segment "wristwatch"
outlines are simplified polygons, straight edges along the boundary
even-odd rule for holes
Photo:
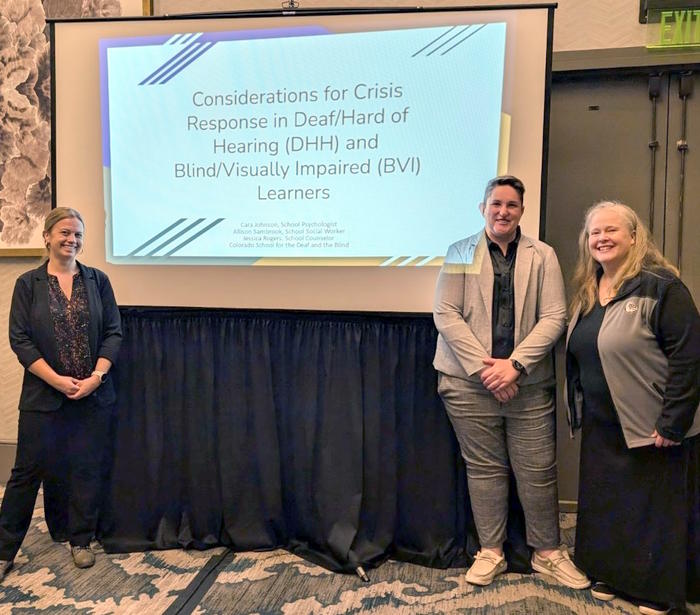
[[[106,382],[107,374],[107,372],[102,371],[98,370],[94,370],[91,374],[93,376],[98,376],[100,380],[101,384],[102,383]]]
[[[511,359],[511,362],[513,366],[520,374],[527,375],[527,373],[525,367],[519,362],[517,360]]]

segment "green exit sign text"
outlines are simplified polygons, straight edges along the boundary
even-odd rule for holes
[[[700,8],[685,8],[687,9],[649,10],[647,48],[667,48],[700,47]]]

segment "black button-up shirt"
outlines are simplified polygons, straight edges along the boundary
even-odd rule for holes
[[[494,273],[494,279],[492,309],[492,350],[491,357],[496,358],[509,358],[514,348],[514,320],[515,316],[514,293],[514,274],[518,242],[522,233],[518,226],[514,240],[508,244],[505,256],[498,244],[494,242],[486,235],[487,242]]]

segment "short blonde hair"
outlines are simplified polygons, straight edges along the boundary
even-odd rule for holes
[[[598,273],[600,265],[593,259],[588,244],[590,223],[593,216],[601,210],[614,209],[620,213],[623,223],[635,240],[616,275],[611,288],[611,295],[615,296],[624,282],[638,275],[641,270],[665,269],[678,276],[678,269],[669,262],[657,248],[649,231],[633,209],[618,201],[605,200],[595,204],[587,210],[578,240],[578,258],[573,280],[574,290],[571,306],[572,313],[580,309],[583,315],[591,311],[597,299]]]

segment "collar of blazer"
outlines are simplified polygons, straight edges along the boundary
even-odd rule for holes
[[[527,295],[527,290],[532,267],[534,252],[534,245],[531,239],[521,234],[517,248],[514,275],[515,323],[516,331],[521,320]],[[494,277],[492,262],[488,251],[485,230],[473,237],[477,245],[476,250],[482,253],[481,271],[479,277],[479,285],[486,312],[488,316],[488,321],[492,322],[492,312]]]

